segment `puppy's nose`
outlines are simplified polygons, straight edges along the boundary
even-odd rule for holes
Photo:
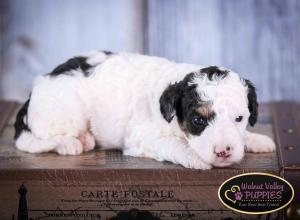
[[[230,156],[231,147],[230,146],[226,146],[225,149],[226,150],[218,150],[217,146],[215,149],[215,153],[217,156],[218,157],[223,157],[225,158]]]
[[[227,153],[225,151],[221,151],[221,152],[216,153],[217,157],[226,157]]]

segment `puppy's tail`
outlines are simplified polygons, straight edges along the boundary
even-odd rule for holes
[[[15,134],[14,138],[16,142],[16,146],[18,149],[32,153],[37,153],[46,152],[52,150],[56,147],[56,142],[47,140],[41,139],[37,137],[33,134],[32,133],[28,125],[27,119],[27,115],[30,99],[30,97],[21,108],[18,113],[16,119],[14,126],[15,130]]]

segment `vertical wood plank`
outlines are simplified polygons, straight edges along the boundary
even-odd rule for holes
[[[299,91],[300,87],[299,61],[300,49],[300,1],[296,0],[283,1],[279,0],[251,0],[247,1],[231,0],[224,1],[220,0],[150,0],[146,1],[132,0],[125,0],[99,1],[91,0],[86,3],[76,0],[31,1],[3,0],[1,4],[1,41],[0,86],[1,90],[0,97],[23,101],[29,92],[34,77],[39,74],[47,73],[59,63],[79,52],[94,49],[104,49],[118,51],[142,52],[169,58],[176,61],[194,63],[202,65],[219,65],[228,67],[253,81],[258,89],[260,101],[279,100],[286,99],[300,101]]]
[[[149,36],[148,41],[148,53],[152,55],[157,55],[167,57],[175,61],[188,62],[204,65],[221,64],[221,41],[218,26],[219,21],[217,14],[219,13],[218,8],[218,1],[214,0],[210,1],[196,1],[168,0],[164,1],[156,0],[150,0],[148,3],[148,32]]]
[[[300,87],[300,64],[299,60],[300,52],[300,1],[294,0],[283,1],[277,0],[253,0],[249,1],[229,0],[224,1],[220,0],[179,1],[168,1],[150,0],[148,4],[148,54],[164,56],[176,61],[196,63],[202,65],[219,65],[227,67],[239,73],[254,82],[257,88],[260,101],[280,100],[285,99],[300,101],[299,91]]]
[[[257,1],[239,1],[231,0],[229,1],[221,1],[222,25],[222,44],[224,47],[222,51],[222,59],[225,65],[230,67],[250,79],[257,85],[259,96],[263,101],[286,99],[300,101],[299,91],[300,87],[300,65],[299,61],[300,51],[300,28],[299,24],[300,20],[300,2],[296,0],[280,1],[275,0]]]
[[[29,93],[34,77],[39,74],[45,74],[67,59],[79,53],[91,50],[107,50],[118,51],[143,52],[143,35],[142,2],[138,0],[112,0],[108,1],[102,0],[91,0],[87,1],[75,0],[66,0],[62,1],[58,0],[41,0],[37,1],[25,0],[21,1],[17,0],[5,1],[5,8],[1,9],[1,17],[5,18],[5,30],[1,37],[5,39],[0,43],[5,42],[5,50],[1,50],[2,55],[1,59],[4,65],[1,67],[0,82],[0,87],[2,91],[1,98],[23,101]]]

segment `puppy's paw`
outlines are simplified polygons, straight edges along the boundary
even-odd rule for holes
[[[181,155],[181,157],[180,161],[177,161],[178,163],[187,168],[191,168],[195,169],[206,170],[210,169],[213,167],[211,165],[206,163],[202,160],[201,159],[193,149],[189,148],[187,148],[186,153],[186,155]]]
[[[246,148],[247,152],[258,153],[274,152],[276,149],[276,147],[274,141],[269,137],[265,135],[251,133],[247,136],[246,141]]]
[[[57,146],[55,150],[58,154],[63,155],[78,155],[82,153],[83,151],[83,147],[81,143],[78,139],[70,137],[66,137],[66,138],[60,140],[62,140]]]

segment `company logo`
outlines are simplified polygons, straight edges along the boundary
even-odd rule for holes
[[[219,198],[224,205],[230,209],[239,212],[249,214],[264,214],[274,212],[279,210],[283,208],[289,204],[293,200],[294,194],[294,190],[290,183],[280,177],[271,174],[263,173],[247,173],[245,174],[237,175],[225,181],[219,188],[218,193]]]

